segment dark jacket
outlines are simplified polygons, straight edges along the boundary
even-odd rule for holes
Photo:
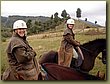
[[[26,40],[25,36],[24,38],[22,38],[18,35],[15,33],[14,34],[11,39],[8,46],[6,51],[7,53],[9,65],[10,65],[11,69],[15,75],[14,75],[16,78],[16,80],[19,80],[20,77],[22,80],[36,80],[38,79],[39,69],[37,61],[35,58],[36,54],[34,50],[30,46]]]
[[[75,39],[75,35],[71,29],[67,28],[66,29],[64,32],[63,36],[63,40],[61,41],[61,45],[59,50],[58,53],[58,64],[61,65],[65,66],[70,67],[71,60],[73,55],[73,49],[75,46],[79,46],[79,44]]]

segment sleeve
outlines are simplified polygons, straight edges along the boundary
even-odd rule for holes
[[[72,38],[74,37],[70,34],[65,35],[63,36],[66,41],[74,46],[79,46],[80,45],[79,42]]]
[[[35,57],[36,55],[35,51],[31,49],[27,49],[24,47],[18,47],[16,48],[15,48],[13,53],[19,63],[22,63],[26,61],[29,61]]]

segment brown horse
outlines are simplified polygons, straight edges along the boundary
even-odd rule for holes
[[[100,76],[98,71],[98,74],[96,76],[85,73],[77,70],[73,68],[66,67],[53,63],[44,63],[43,65],[42,63],[42,68],[45,74],[46,74],[44,78],[43,76],[44,79],[42,79],[42,75],[40,73],[38,79],[39,80],[104,80],[104,74],[102,77],[98,77]],[[8,72],[4,75],[7,76],[5,78],[7,79],[2,78],[2,80],[15,80],[16,78],[10,68],[8,68],[6,72]],[[16,80],[24,80],[19,77],[20,78]]]
[[[51,63],[44,63],[42,66],[45,71],[47,75],[46,74],[46,79],[44,80],[105,80],[100,78],[101,77],[91,75],[86,73],[80,72],[82,71],[77,71],[76,69],[62,66],[54,63],[53,64]]]
[[[95,39],[97,40],[90,41],[86,43],[85,43],[82,45],[80,47],[82,51],[84,56],[84,60],[81,66],[80,67],[81,70],[88,72],[93,69],[94,63],[96,58],[100,52],[104,52],[102,54],[102,62],[105,63],[106,63],[106,39]],[[40,64],[47,63],[58,63],[58,52],[54,51],[52,51],[52,50],[48,52],[43,54],[40,58],[39,61]],[[75,67],[74,64],[74,59],[72,59],[71,66],[71,67]]]

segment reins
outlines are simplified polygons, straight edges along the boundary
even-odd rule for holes
[[[94,53],[93,52],[81,46],[78,46],[81,48],[85,50],[90,53]]]

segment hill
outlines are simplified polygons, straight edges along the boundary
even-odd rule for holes
[[[2,27],[11,28],[13,23],[13,22],[19,19],[21,19],[27,22],[29,19],[33,21],[37,21],[42,22],[48,21],[50,18],[51,17],[39,16],[23,16],[15,15],[17,16],[14,15],[12,16],[5,17],[1,16],[1,25]]]
[[[15,16],[3,17],[1,15],[1,33],[2,37],[10,37],[12,34],[12,26],[13,22],[19,19],[21,19],[27,22],[29,20],[33,21],[32,22],[32,27],[29,28],[28,33],[30,35],[32,35],[40,33],[47,31],[52,31],[50,32],[58,31],[62,31],[64,30],[66,26],[65,27],[65,22],[63,18],[59,18],[56,23],[55,20],[56,19],[51,19],[50,17],[40,16],[35,16],[37,17],[33,16],[20,16],[19,15]],[[92,33],[90,30],[88,34],[98,34],[96,33],[100,34],[99,29],[102,28],[103,28],[103,27],[97,24],[87,21],[79,19],[74,19],[75,21],[75,28],[74,28],[75,30],[73,31],[78,32],[83,32],[83,34],[85,29],[89,29],[91,28],[93,29]],[[97,27],[97,31],[94,31],[94,29],[96,29]],[[36,25],[35,22],[35,21],[37,21]],[[105,33],[105,29],[104,27],[104,31]]]
[[[98,24],[93,23],[89,21],[81,20],[82,19],[76,20],[75,18],[75,27],[78,28],[93,28],[104,27]]]
[[[5,28],[11,28],[14,21],[19,20],[17,19],[21,19],[27,22],[29,19],[33,21],[32,22],[38,21],[39,22],[45,22],[51,19],[49,18],[51,17],[39,16],[24,16],[15,15],[6,17],[1,16],[1,26]],[[97,24],[93,23],[92,22],[79,19],[80,20],[74,19],[75,21],[75,27],[78,28],[83,28],[81,27],[86,28],[92,28],[90,27],[94,28],[93,27],[97,28],[98,27],[103,27]]]

